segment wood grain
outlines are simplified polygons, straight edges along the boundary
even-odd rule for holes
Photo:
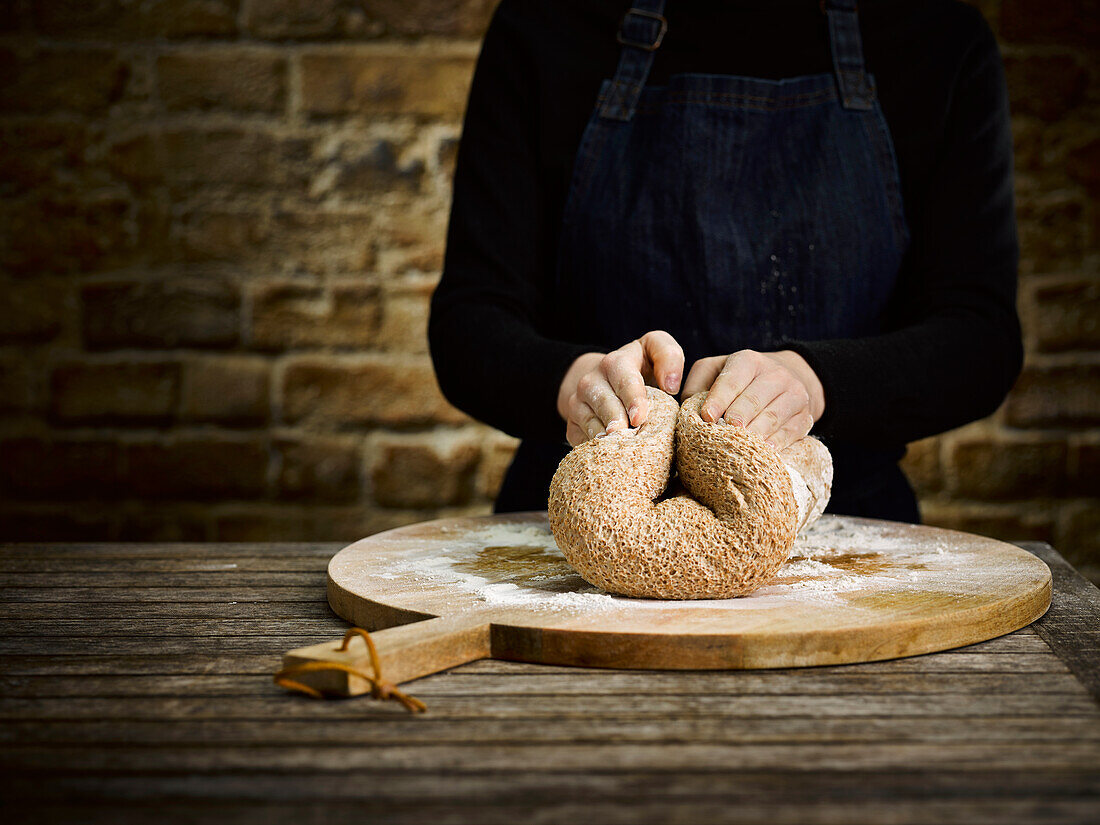
[[[102,545],[95,547],[4,548],[0,565],[15,557],[24,573],[38,551],[51,559],[104,557],[103,576],[72,571],[72,587],[0,591],[0,791],[13,821],[73,823],[289,823],[368,820],[372,823],[663,822],[752,823],[1084,823],[1100,819],[1100,709],[1079,672],[1083,631],[1100,621],[1089,596],[1060,599],[1041,626],[956,650],[877,663],[756,671],[628,671],[484,660],[417,680],[409,688],[429,701],[430,713],[414,718],[395,705],[364,700],[321,702],[286,694],[269,677],[287,647],[315,645],[339,636],[346,624],[324,611],[325,567],[336,546],[301,554],[294,546],[244,546],[247,554],[280,558],[302,567],[289,587],[259,584],[270,570],[234,568],[237,545],[163,546]],[[132,559],[221,564],[198,589],[158,586],[157,577],[174,565],[134,570]],[[44,631],[54,621],[69,635]]]
[[[570,569],[555,545],[543,513],[428,521],[378,534],[343,549],[328,566],[328,598],[335,612],[358,626],[379,631],[383,668],[388,674],[401,667],[401,651],[418,632],[429,634],[440,618],[403,628],[404,645],[387,645],[392,624],[417,616],[435,616],[489,635],[492,657],[533,662],[615,668],[683,669],[796,667],[883,660],[962,646],[1012,632],[1041,616],[1050,603],[1051,575],[1045,564],[1014,546],[973,535],[927,527],[826,516],[815,528],[822,537],[795,548],[804,564],[838,585],[820,598],[795,574],[778,573],[775,586],[738,600],[678,602],[598,596],[603,601],[584,609],[577,606],[578,594],[592,589]],[[289,652],[284,667],[316,659],[369,669],[365,659],[319,648]],[[368,683],[336,673],[319,673],[306,680],[319,690],[364,692]],[[497,583],[519,591],[509,602],[484,601]],[[435,670],[456,665],[453,654],[439,657]],[[457,635],[453,644],[437,647],[442,652],[459,648]],[[431,672],[422,656],[415,672]],[[474,659],[484,655],[480,648],[470,647]]]

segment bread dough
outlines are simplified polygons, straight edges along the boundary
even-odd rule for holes
[[[797,533],[818,519],[828,500],[832,479],[832,456],[819,440],[807,437],[779,452],[756,434],[741,427],[703,421],[698,414],[707,393],[695,394],[680,405],[662,390],[647,387],[650,409],[647,421],[636,429],[622,430],[578,445],[560,463],[551,482],[548,508],[551,531],[564,556],[585,580],[605,590],[629,596],[680,599],[726,598],[748,594],[769,581],[789,555]],[[675,462],[679,480],[668,483]]]

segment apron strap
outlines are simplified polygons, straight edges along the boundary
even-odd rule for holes
[[[627,122],[631,119],[651,68],[656,50],[660,45],[667,30],[667,21],[663,15],[666,0],[633,0],[631,6],[624,15],[617,38],[622,47],[618,65],[599,111],[600,117]]]
[[[871,110],[874,98],[874,89],[865,69],[856,0],[822,0],[822,7],[827,17],[834,68],[842,105],[845,109],[860,110]]]

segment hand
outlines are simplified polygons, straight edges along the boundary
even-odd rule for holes
[[[808,434],[814,423],[824,413],[824,392],[820,381],[808,363],[794,351],[763,353],[750,350],[742,350],[727,356],[718,356],[700,359],[692,367],[684,384],[684,397],[706,390],[710,392],[700,414],[704,421],[713,422],[723,418],[726,423],[744,427],[759,434],[779,450]]]
[[[609,433],[628,427],[637,427],[646,421],[649,412],[645,389],[647,382],[673,395],[678,392],[684,365],[684,352],[672,336],[665,331],[652,331],[610,353],[587,353],[578,357],[567,372],[559,389],[557,410],[567,424],[566,437],[570,444],[575,446],[603,432]]]

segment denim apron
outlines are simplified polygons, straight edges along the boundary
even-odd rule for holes
[[[909,238],[891,138],[864,63],[855,0],[824,2],[833,72],[779,80],[708,74],[677,74],[659,88],[644,85],[666,29],[663,0],[635,0],[623,19],[618,38],[623,47],[615,76],[603,82],[577,152],[563,215],[554,286],[555,328],[567,339],[613,350],[655,328],[669,331],[686,351],[685,373],[697,359],[744,349],[778,350],[788,341],[867,337],[879,332]],[[919,521],[914,494],[897,465],[905,445],[875,446],[830,441],[836,471],[830,512]],[[496,512],[545,508],[550,479],[568,444],[525,440],[520,446],[497,499]]]

